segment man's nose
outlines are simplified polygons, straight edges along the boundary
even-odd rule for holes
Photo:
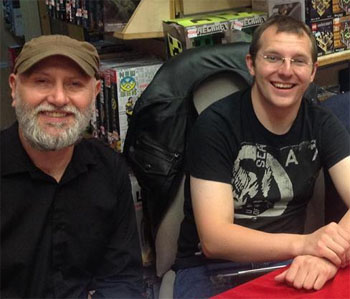
[[[282,64],[279,69],[279,73],[284,75],[288,76],[292,74],[292,68],[293,68],[291,60],[287,58],[284,58],[283,62],[282,63]]]
[[[56,83],[51,92],[48,98],[48,102],[58,107],[61,107],[66,105],[69,101],[69,99],[66,91],[63,84],[61,83]]]

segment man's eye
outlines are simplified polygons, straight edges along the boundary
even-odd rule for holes
[[[44,84],[48,83],[48,80],[46,79],[39,78],[41,79],[36,79],[36,83],[40,84]]]
[[[266,60],[268,60],[270,62],[277,62],[281,60],[282,59],[278,56],[272,55],[266,55],[265,58],[266,56]]]
[[[301,58],[296,58],[292,60],[294,61],[293,62],[298,65],[306,65],[307,63],[307,61],[305,59]]]
[[[69,83],[68,86],[74,88],[78,88],[82,86],[82,83],[79,81],[73,81]]]

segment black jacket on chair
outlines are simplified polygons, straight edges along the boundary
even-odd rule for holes
[[[152,81],[135,104],[124,147],[124,153],[142,189],[142,195],[145,211],[150,221],[154,234],[167,209],[174,199],[185,170],[184,156],[186,145],[186,140],[192,125],[198,115],[192,100],[193,90],[206,79],[221,72],[231,72],[245,81],[250,86],[253,79],[246,68],[245,57],[249,50],[249,43],[242,42],[237,43],[190,49],[172,58],[163,64]]]

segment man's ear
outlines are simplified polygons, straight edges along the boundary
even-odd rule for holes
[[[310,83],[313,82],[317,71],[318,66],[318,62],[317,62],[315,63],[314,63],[311,75],[310,82]]]
[[[9,85],[11,89],[12,105],[11,103],[12,107],[15,107],[16,103],[16,90],[17,82],[18,78],[16,74],[12,73],[11,73],[9,77]]]
[[[255,71],[254,62],[252,56],[249,54],[247,54],[246,57],[246,64],[250,74],[254,77],[255,75]]]
[[[95,91],[95,99],[96,97],[101,91],[101,80],[96,80]]]

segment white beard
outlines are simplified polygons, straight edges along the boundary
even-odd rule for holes
[[[55,151],[72,145],[81,139],[82,135],[89,124],[94,108],[94,101],[92,98],[91,105],[81,112],[75,106],[65,106],[62,108],[58,108],[52,105],[44,103],[38,106],[33,108],[24,102],[17,93],[15,98],[16,102],[15,109],[19,126],[25,138],[33,148],[43,151]],[[56,135],[49,134],[38,122],[38,114],[43,110],[48,111],[60,111],[69,112],[74,114],[74,123],[70,125],[64,124],[49,123],[46,125],[53,127],[59,128],[63,131],[60,134]],[[67,128],[63,129],[65,125]]]

